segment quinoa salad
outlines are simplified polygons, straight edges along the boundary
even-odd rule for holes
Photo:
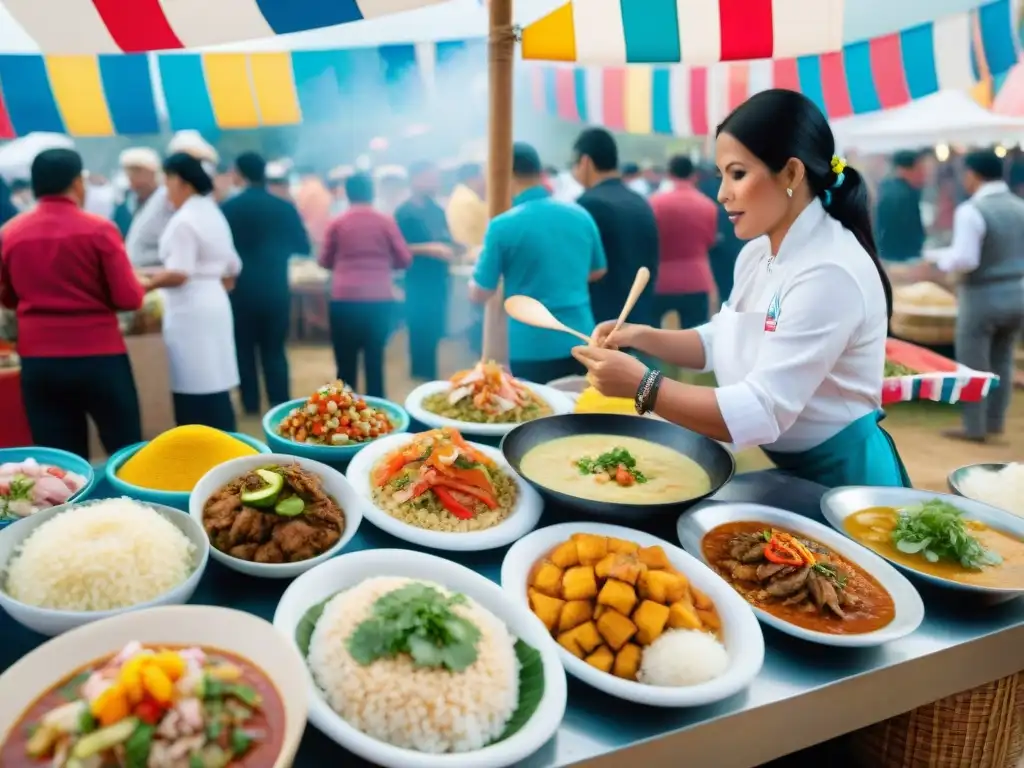
[[[320,388],[302,405],[293,409],[279,424],[277,429],[280,436],[296,442],[338,447],[358,443],[368,442],[393,431],[395,427],[386,412],[370,405],[342,382],[336,381]]]

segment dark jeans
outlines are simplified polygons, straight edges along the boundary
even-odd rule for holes
[[[437,361],[438,347],[446,332],[449,288],[448,277],[448,266],[445,262],[428,257],[416,256],[406,275],[406,304],[410,357],[410,371],[412,378],[430,381],[437,379]]]
[[[236,431],[236,415],[229,391],[201,395],[173,393],[173,405],[175,421],[178,426],[193,424],[202,425],[228,432]]]
[[[21,359],[21,387],[24,404],[34,443],[38,445],[62,449],[89,459],[89,445],[87,417],[91,417],[97,428],[103,447],[109,454],[142,440],[141,418],[136,387],[130,362],[126,354],[106,356],[37,358],[27,357]]]
[[[693,328],[706,322],[709,318],[709,296],[705,293],[687,293],[683,294],[655,294],[656,325],[660,326],[666,314],[673,311],[677,312],[679,316],[680,328],[685,329]]]
[[[521,378],[541,385],[560,378],[578,375],[586,375],[586,368],[573,357],[548,360],[520,361],[510,361],[511,373],[517,378]]]
[[[330,307],[330,319],[331,335],[338,377],[353,388],[357,388],[359,352],[362,351],[366,386],[363,392],[368,396],[385,397],[385,353],[392,326],[394,301],[332,301]]]
[[[289,330],[290,308],[288,301],[272,300],[263,302],[233,298],[234,329],[241,398],[244,409],[247,413],[261,413],[258,363],[261,368],[268,400],[271,407],[290,400],[288,362],[285,350]]]

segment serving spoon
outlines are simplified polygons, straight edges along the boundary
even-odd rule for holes
[[[612,330],[605,338],[605,342],[613,336],[621,327],[625,322],[649,282],[650,276],[650,270],[646,267],[640,267],[637,272],[633,284],[618,318]]]
[[[515,320],[534,327],[567,333],[576,337],[586,344],[591,345],[590,337],[569,327],[562,323],[539,301],[531,297],[523,295],[514,295],[505,299],[504,306],[506,313]]]

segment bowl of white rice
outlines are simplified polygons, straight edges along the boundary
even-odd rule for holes
[[[84,624],[124,612],[163,605],[185,604],[191,597],[205,569],[209,554],[209,542],[201,526],[184,512],[158,504],[115,498],[59,506],[40,512],[0,532],[0,605],[14,620],[43,635],[54,636]]]
[[[302,652],[309,672],[309,720],[323,733],[363,759],[386,768],[499,768],[516,764],[536,751],[554,735],[564,715],[567,695],[566,678],[553,639],[527,609],[508,598],[496,584],[465,567],[439,557],[406,550],[372,550],[337,556],[300,576],[285,591],[275,613],[274,626]],[[406,610],[417,595],[428,595],[430,610],[446,610],[445,626],[454,620],[459,654],[444,644],[445,660],[424,658],[434,652],[434,644],[418,647],[410,638],[407,652],[373,654],[375,632],[366,629],[387,625],[385,608]],[[463,656],[467,644],[474,650]]]
[[[950,490],[957,495],[993,506],[1020,517],[1024,518],[1024,463],[981,463],[964,466],[950,473],[947,480]]]

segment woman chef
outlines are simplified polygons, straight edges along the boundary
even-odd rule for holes
[[[666,419],[717,440],[743,447],[759,445],[782,470],[827,485],[910,486],[908,477],[891,438],[879,427],[886,337],[892,290],[879,262],[871,232],[865,185],[859,174],[836,156],[834,139],[826,119],[812,101],[797,92],[776,89],[757,93],[727,117],[717,130],[716,163],[722,177],[719,196],[740,239],[750,240],[737,259],[733,292],[719,314],[698,329],[675,331],[628,325],[609,337],[612,323],[604,323],[595,330],[596,346],[575,348],[574,355],[588,367],[592,384],[606,396],[635,397],[638,412],[653,411]],[[635,358],[613,348],[632,348],[683,368],[715,371],[717,388],[670,382]]]
[[[229,391],[239,384],[231,309],[227,291],[241,270],[241,262],[235,249],[228,224],[212,196],[213,184],[211,174],[198,159],[187,153],[176,153],[167,158],[163,167],[166,178],[167,198],[175,210],[160,239],[159,252],[162,269],[149,279],[147,288],[161,288],[163,304],[163,333],[168,352],[175,418],[178,424],[201,424],[227,431],[234,431],[237,422]]]

